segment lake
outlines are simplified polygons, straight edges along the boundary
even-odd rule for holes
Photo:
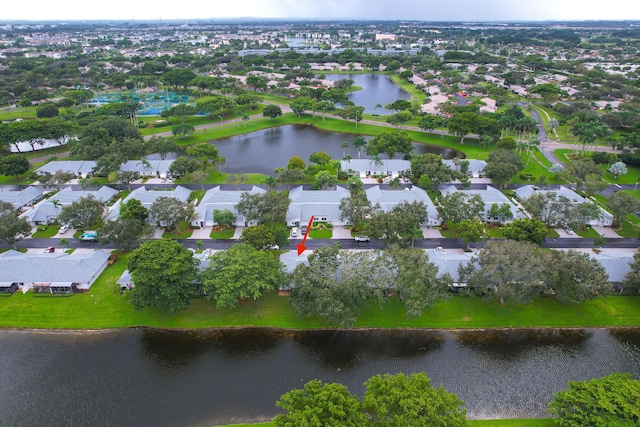
[[[302,386],[311,379],[343,383],[354,393],[362,395],[365,380],[376,374],[425,371],[436,387],[441,384],[464,399],[471,418],[541,417],[554,392],[564,388],[568,380],[582,380],[617,372],[627,372],[640,379],[640,329],[618,330],[597,329],[433,332],[429,331],[324,331],[290,332],[253,329],[229,331],[200,331],[184,332],[141,329],[100,332],[49,332],[10,330],[0,331],[0,425],[16,427],[40,425],[147,426],[208,426],[233,422],[268,420],[278,412],[274,402],[285,392]]]
[[[354,81],[354,85],[363,89],[349,93],[349,98],[355,105],[365,107],[365,112],[370,114],[383,115],[395,114],[395,111],[385,109],[384,106],[397,100],[409,100],[412,96],[393,82],[388,76],[381,74],[325,74],[327,80],[335,81],[343,79],[350,79]],[[375,108],[379,103],[381,107]]]

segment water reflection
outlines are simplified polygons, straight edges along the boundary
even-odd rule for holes
[[[354,85],[363,89],[349,93],[349,100],[358,106],[365,107],[365,112],[370,114],[383,115],[387,115],[395,113],[395,111],[385,109],[384,106],[397,100],[410,100],[410,95],[396,84],[386,75],[374,74],[327,74],[326,79],[335,81],[343,79],[350,79],[354,81]]]

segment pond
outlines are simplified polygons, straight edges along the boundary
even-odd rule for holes
[[[340,159],[344,157],[341,143],[346,142],[350,144],[348,148],[344,149],[344,154],[350,154],[353,159],[358,159],[358,150],[351,146],[355,135],[321,131],[311,125],[289,125],[267,129],[247,134],[211,141],[218,149],[220,155],[225,156],[227,163],[224,173],[254,172],[268,174],[272,174],[274,168],[287,166],[289,159],[294,156],[300,156],[307,164],[310,154],[317,151],[323,151],[327,153],[334,159]],[[456,150],[437,146],[414,143],[414,153],[420,154],[429,153],[439,154],[446,159],[465,156]],[[368,158],[363,150],[360,157]]]
[[[325,79],[335,81],[343,79],[350,79],[354,81],[354,85],[363,89],[349,93],[349,100],[356,105],[365,107],[365,112],[370,114],[383,115],[387,115],[395,113],[395,111],[385,109],[384,106],[397,100],[409,100],[412,96],[393,82],[388,76],[380,74],[326,74]],[[382,107],[375,107],[378,105]]]
[[[442,385],[465,400],[470,418],[535,417],[546,416],[545,408],[553,393],[566,387],[567,381],[588,379],[616,372],[627,372],[640,379],[640,329],[620,330],[593,329],[435,332],[427,331],[319,331],[297,332],[258,330],[172,332],[142,329],[100,332],[49,332],[0,330],[0,367],[2,374],[0,393],[0,426],[64,425],[127,426],[145,425],[180,426],[208,426],[233,422],[268,420],[279,412],[274,403],[285,392],[302,386],[311,379],[343,383],[355,394],[362,395],[365,380],[376,374],[425,371],[435,386]]]

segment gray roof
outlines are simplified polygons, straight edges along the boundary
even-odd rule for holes
[[[344,160],[340,161],[342,171],[347,171],[350,169],[360,172],[366,172],[368,171],[374,174],[379,173],[385,173],[388,171],[396,172],[410,170],[411,168],[411,164],[409,160],[395,159],[382,159],[382,165],[376,165],[372,159],[353,159],[349,161]]]
[[[66,187],[49,199],[42,202],[37,205],[25,215],[29,222],[46,222],[51,218],[56,218],[60,212],[61,208],[54,205],[53,202],[55,200],[59,201],[62,206],[67,206],[79,200],[84,197],[92,196],[105,203],[116,195],[118,191],[107,186],[103,186],[99,190],[95,191],[80,190],[75,191],[70,187]]]
[[[29,204],[41,197],[43,193],[42,189],[32,186],[28,187],[18,191],[16,190],[0,190],[0,201],[11,203],[16,209]]]
[[[444,250],[440,248],[430,249],[424,251],[428,255],[429,261],[434,263],[438,268],[438,277],[441,277],[447,273],[453,278],[453,283],[459,283],[459,277],[458,270],[461,265],[466,265],[471,262],[474,255],[466,252],[462,253],[455,252],[453,253],[448,253]]]
[[[604,268],[609,277],[609,282],[616,283],[622,282],[631,269],[630,262],[632,262],[634,258],[634,253],[630,252],[620,252],[606,251],[606,249],[597,254],[591,251],[586,253],[593,259],[596,259]]]
[[[243,193],[248,191],[226,190],[222,190],[220,186],[217,186],[207,191],[198,205],[196,209],[197,219],[202,220],[213,218],[213,211],[226,209],[232,212],[237,216],[239,221],[243,220],[242,216],[239,216],[236,209],[236,206],[240,200]],[[248,192],[250,194],[262,194],[267,191],[254,185]]]
[[[468,171],[477,174],[485,169],[486,165],[486,161],[482,160],[466,159],[469,163]],[[446,165],[450,168],[456,170],[460,170],[459,165],[455,163],[461,161],[457,159],[444,159],[442,163]]]
[[[577,204],[582,203],[592,203],[591,201],[581,196],[571,189],[562,185],[557,189],[542,189],[532,185],[528,185],[517,188],[514,192],[520,201],[528,198],[537,193],[555,193],[558,197],[562,196]],[[601,207],[600,208],[603,218],[613,218],[613,216],[607,211]]]
[[[340,213],[339,206],[342,199],[350,197],[350,193],[348,189],[338,186],[333,190],[305,190],[300,186],[289,191],[289,198],[291,202],[287,215],[287,222],[296,221],[308,221],[312,215],[327,217],[327,221],[340,221]]]
[[[172,197],[184,202],[188,200],[191,190],[185,187],[178,186],[174,189],[162,190],[148,190],[145,185],[132,191],[121,203],[125,203],[132,199],[136,199],[140,201],[143,206],[148,209],[159,197]],[[113,208],[104,219],[108,221],[115,220],[119,217],[119,205],[113,207]]]
[[[519,209],[506,195],[496,188],[488,185],[487,184],[486,189],[464,189],[462,190],[453,185],[446,185],[439,188],[443,195],[445,195],[456,192],[461,192],[472,196],[476,194],[481,197],[485,205],[485,213],[489,211],[492,205],[497,204],[501,205],[506,203],[510,206],[514,219],[523,218],[527,217]]]
[[[309,265],[308,259],[308,255],[304,253],[298,256],[297,250],[292,250],[287,252],[280,255],[280,262],[284,265],[286,272],[290,273],[294,271],[298,264],[302,264]]]
[[[80,283],[88,283],[104,268],[109,257],[109,253],[99,250],[88,253],[79,253],[67,254],[62,252],[33,254],[19,252],[11,250],[0,254],[0,282],[45,283],[67,283],[71,282]]]
[[[379,204],[382,210],[386,212],[391,211],[395,206],[404,201],[411,203],[417,201],[421,201],[426,204],[428,216],[434,218],[438,218],[438,213],[434,204],[429,197],[426,191],[416,186],[412,186],[403,190],[384,190],[379,187],[381,186],[372,186],[365,191],[367,198],[371,203],[372,205]]]
[[[86,161],[82,160],[74,161],[70,160],[68,161],[52,161],[39,168],[35,172],[38,174],[53,174],[58,171],[70,172],[76,175],[82,174],[84,175],[91,172],[96,165],[96,161]]]

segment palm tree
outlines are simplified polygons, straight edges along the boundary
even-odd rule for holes
[[[361,149],[367,145],[367,142],[363,136],[357,136],[356,138],[355,136],[353,143],[352,143],[354,147],[358,149],[358,159],[362,158],[361,157]]]
[[[349,147],[349,143],[345,141],[341,143],[341,147],[343,150],[343,158],[344,158],[346,154],[345,150]]]

